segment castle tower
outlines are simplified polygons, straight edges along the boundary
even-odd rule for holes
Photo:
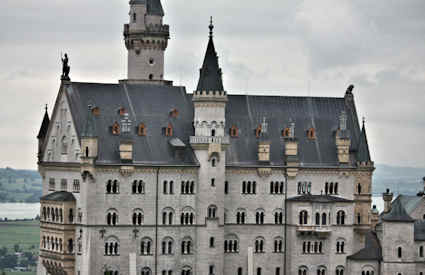
[[[210,274],[221,275],[223,271],[224,215],[225,154],[225,147],[229,142],[229,137],[225,135],[225,109],[227,100],[227,96],[222,83],[222,73],[218,63],[218,58],[215,49],[213,39],[213,26],[211,20],[209,40],[205,57],[204,62],[200,71],[200,76],[197,89],[193,94],[195,135],[190,138],[190,142],[193,149],[200,164],[198,179],[199,184],[196,204],[197,216],[204,216],[207,212],[206,229],[201,227],[197,229],[197,249],[198,253],[196,270],[209,270]]]
[[[167,47],[169,36],[169,25],[163,25],[163,20],[164,12],[160,0],[130,0],[129,23],[124,25],[124,34],[125,44],[128,51],[128,81],[155,83],[163,83],[164,71],[164,54]]]

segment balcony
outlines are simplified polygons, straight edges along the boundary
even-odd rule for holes
[[[331,226],[326,226],[308,225],[298,225],[296,230],[297,230],[298,235],[315,235],[319,237],[320,238],[326,238],[330,235],[332,231]]]
[[[229,136],[191,136],[190,139],[190,144],[222,144],[227,145],[230,143],[230,139]]]

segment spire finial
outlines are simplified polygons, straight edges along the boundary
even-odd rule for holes
[[[362,123],[364,129],[365,126],[366,118],[363,116],[362,119]]]
[[[48,104],[45,104],[45,112],[49,111],[48,110]]]
[[[214,27],[213,22],[213,18],[211,15],[210,19],[210,23],[209,28],[210,29],[209,36],[211,39],[213,36],[213,31]]]

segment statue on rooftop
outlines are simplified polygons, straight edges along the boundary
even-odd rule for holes
[[[70,79],[69,74],[70,70],[70,66],[68,64],[69,60],[67,55],[66,52],[63,58],[61,54],[62,66],[62,71],[61,80],[65,80],[69,81]]]

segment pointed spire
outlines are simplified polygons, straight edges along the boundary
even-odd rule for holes
[[[39,132],[37,136],[37,139],[44,139],[47,133],[48,128],[50,121],[47,108],[47,103],[45,106],[45,112],[41,126]]]
[[[94,116],[92,111],[92,107],[90,104],[88,107],[88,111],[86,121],[86,123],[81,136],[84,137],[96,137],[96,133]]]
[[[150,15],[164,16],[164,11],[160,0],[148,0],[147,3],[147,13]]]
[[[214,27],[213,25],[212,18],[211,16],[209,28],[210,29],[209,36],[209,40],[202,68],[200,70],[200,76],[197,88],[197,91],[224,91],[222,80],[222,72],[219,66],[218,61],[218,57],[216,52],[213,40],[213,31]]]
[[[365,125],[365,119],[363,116],[363,122],[362,129],[359,142],[357,156],[357,161],[362,162],[371,162],[370,154],[369,149],[366,132]]]

